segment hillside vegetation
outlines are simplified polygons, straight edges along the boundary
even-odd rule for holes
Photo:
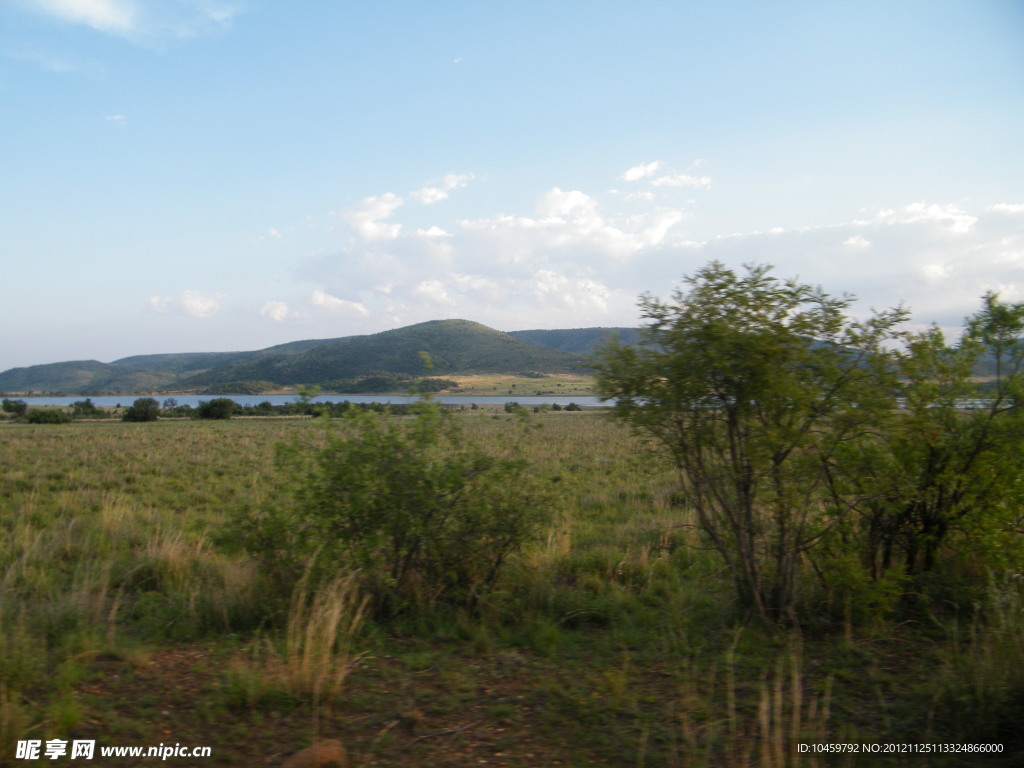
[[[107,364],[94,361],[62,362],[13,369],[0,373],[0,392],[19,393],[38,392],[100,392],[123,393],[178,390],[224,391],[224,384],[238,385],[240,391],[264,391],[268,388],[315,384],[328,389],[370,376],[413,377],[428,373],[420,353],[429,354],[435,374],[502,374],[511,375],[585,373],[585,356],[592,352],[604,329],[582,329],[504,333],[467,320],[442,320],[423,323],[376,334],[333,339],[297,341],[250,352],[160,354],[131,356]]]

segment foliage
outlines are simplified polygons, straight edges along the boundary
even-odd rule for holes
[[[450,379],[427,377],[418,378],[410,375],[383,372],[377,374],[323,382],[324,388],[332,391],[353,394],[367,394],[414,391],[421,393],[434,393],[459,387],[458,382]]]
[[[12,414],[15,416],[24,416],[28,409],[28,405],[24,400],[4,398],[2,402],[2,408],[3,412]]]
[[[254,380],[237,380],[209,385],[203,388],[203,394],[217,395],[238,394],[255,395],[273,391],[281,385],[266,381]]]
[[[842,446],[866,433],[876,412],[891,399],[893,376],[883,344],[894,336],[894,326],[906,316],[900,309],[876,315],[860,323],[847,317],[850,298],[833,298],[816,287],[770,276],[770,267],[750,264],[742,276],[715,261],[685,280],[689,290],[677,290],[668,303],[645,294],[640,304],[647,323],[642,333],[644,346],[625,346],[612,339],[595,359],[599,396],[617,401],[613,412],[655,438],[672,459],[701,529],[728,565],[738,597],[762,619],[793,618],[799,565],[826,530],[849,512],[849,503],[833,463]]]
[[[150,422],[158,420],[160,413],[160,405],[156,399],[149,397],[143,397],[135,400],[122,416],[122,420],[130,422]]]
[[[104,416],[104,411],[94,405],[90,398],[72,403],[72,414],[74,418],[94,418]]]
[[[434,402],[418,402],[411,418],[392,417],[357,408],[348,411],[342,431],[327,431],[320,446],[296,441],[280,447],[280,463],[292,480],[292,506],[261,511],[241,521],[247,546],[274,568],[297,567],[318,552],[318,561],[333,569],[342,566],[362,569],[364,584],[380,614],[393,614],[414,606],[423,608],[444,601],[473,606],[493,585],[506,561],[536,536],[551,516],[538,493],[531,490],[526,463],[518,458],[493,456],[467,443],[457,421]]]
[[[941,546],[954,534],[978,547],[994,538],[1005,541],[1002,531],[1020,530],[1022,490],[1018,479],[1024,469],[1024,417],[1019,407],[1024,393],[1021,365],[1024,360],[1024,304],[1006,304],[990,293],[983,298],[981,310],[967,319],[964,332],[957,344],[949,345],[940,329],[934,327],[907,335],[906,347],[898,357],[901,400],[876,439],[859,448],[859,462],[850,479],[865,496],[862,506],[868,559],[876,577],[897,567],[912,575],[930,572],[936,567]],[[992,374],[981,400],[972,374],[983,357],[991,362]],[[998,552],[988,546],[988,565],[1021,567],[1019,556],[1005,562],[993,562]]]
[[[29,424],[65,424],[72,422],[72,416],[62,409],[52,408],[32,408],[27,411],[25,419]]]
[[[235,402],[229,398],[215,398],[209,401],[201,401],[195,411],[195,418],[210,420],[225,420],[231,418],[236,408]]]

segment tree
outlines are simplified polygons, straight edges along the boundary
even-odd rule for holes
[[[727,564],[739,600],[765,621],[792,619],[795,611],[797,572],[806,554],[828,530],[849,514],[853,502],[835,460],[843,445],[868,433],[876,414],[889,406],[894,397],[895,372],[885,343],[896,336],[895,326],[907,316],[902,309],[876,314],[861,323],[848,317],[850,297],[835,298],[812,286],[773,277],[769,266],[749,264],[741,275],[714,261],[686,280],[667,303],[645,294],[639,303],[646,322],[640,346],[627,346],[612,340],[600,348],[594,360],[599,396],[615,400],[613,413],[652,437],[674,464],[699,527]]]
[[[137,398],[130,407],[123,413],[122,420],[130,422],[150,422],[155,421],[159,418],[160,408],[158,401],[150,397]]]

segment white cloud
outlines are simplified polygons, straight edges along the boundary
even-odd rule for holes
[[[344,300],[329,294],[321,290],[314,290],[310,297],[310,302],[315,306],[323,308],[332,313],[339,314],[344,314],[365,317],[370,315],[369,311],[365,305],[361,303]]]
[[[427,229],[428,230],[418,229],[414,232],[417,236],[430,238],[447,237],[451,237],[450,233],[434,225]]]
[[[135,29],[138,19],[135,3],[130,0],[33,0],[32,5],[43,13],[69,23],[85,25],[100,31],[116,34],[127,34]]]
[[[997,212],[1011,214],[1024,214],[1024,204],[1011,204],[1001,203],[992,206],[992,210]]]
[[[949,277],[951,273],[949,268],[946,264],[938,263],[926,264],[922,269],[922,273],[929,282],[937,282]]]
[[[651,181],[651,185],[657,187],[680,187],[703,188],[710,187],[712,181],[710,177],[704,176],[699,177],[686,174],[669,174],[655,179]]]
[[[871,243],[867,239],[860,235],[852,235],[842,243],[844,246],[853,250],[863,250],[871,247]]]
[[[967,213],[954,204],[942,205],[933,204],[928,205],[923,202],[919,202],[907,206],[899,211],[887,210],[880,212],[879,218],[899,223],[916,223],[921,222],[936,223],[944,227],[947,231],[958,234],[963,234],[969,231],[977,221],[977,218]]]
[[[437,279],[423,280],[413,289],[412,293],[434,304],[449,306],[455,306],[456,303],[449,294],[443,282]]]
[[[621,179],[628,181],[636,181],[651,176],[658,171],[661,166],[661,161],[653,161],[653,162],[632,167],[622,174]]]
[[[155,295],[148,299],[148,304],[155,310],[162,313],[176,313],[188,315],[199,318],[210,318],[217,314],[222,308],[219,299],[223,298],[223,294],[211,294],[189,289],[182,291],[177,297],[163,297]]]
[[[291,314],[287,304],[281,301],[268,301],[260,308],[259,313],[261,316],[267,318],[276,322],[280,322],[288,318]]]
[[[596,313],[603,314],[607,309],[607,301],[612,292],[605,286],[587,278],[574,278],[548,270],[541,270],[533,278],[533,285],[536,297],[543,304],[554,302],[559,303],[570,309],[586,313]]]
[[[1024,284],[1024,231],[1019,218],[991,209],[974,210],[962,205],[916,203],[897,209],[881,211],[869,219],[859,217],[832,225],[788,230],[780,233],[748,233],[710,240],[699,252],[700,260],[689,264],[686,273],[714,258],[736,267],[748,262],[767,262],[776,266],[776,274],[785,277],[797,276],[804,282],[821,285],[834,296],[847,292],[857,297],[859,309],[891,307],[903,302],[919,323],[935,322],[954,331],[960,328],[963,318],[978,310],[981,295],[1002,285],[1012,287]]]
[[[167,2],[163,0],[25,0],[30,7],[61,22],[86,26],[101,32],[125,38],[137,43],[151,43],[170,38],[190,38],[228,26],[241,9],[240,2],[213,0],[190,0],[186,2]]]
[[[401,230],[401,224],[392,223],[388,224],[383,222],[392,216],[395,211],[404,204],[403,199],[393,193],[386,193],[379,196],[367,197],[354,207],[345,213],[345,217],[363,240],[368,241],[391,239],[397,238]]]
[[[534,212],[517,210],[463,219],[452,225],[448,219],[420,222],[418,228],[403,229],[390,217],[400,204],[396,196],[367,199],[350,222],[372,228],[391,227],[388,238],[359,238],[339,252],[311,257],[300,276],[339,296],[358,295],[374,324],[395,317],[407,323],[447,316],[468,317],[502,329],[631,324],[637,322],[636,297],[644,291],[666,296],[682,275],[691,274],[714,258],[736,267],[752,262],[774,264],[778,275],[821,286],[833,295],[852,294],[860,298],[855,311],[891,307],[903,301],[920,320],[955,327],[978,307],[979,297],[988,289],[1024,286],[1024,228],[1017,210],[1009,204],[971,207],[968,203],[918,202],[877,212],[851,211],[849,218],[830,225],[765,229],[695,242],[685,228],[692,216],[689,202],[671,206],[661,204],[663,192],[652,185],[666,173],[654,171],[643,186],[659,195],[650,201],[566,186],[550,188],[537,198]]]
[[[451,191],[465,187],[475,176],[471,174],[448,174],[441,181],[439,185],[433,186],[426,186],[411,193],[410,196],[423,204],[428,205],[447,199]]]

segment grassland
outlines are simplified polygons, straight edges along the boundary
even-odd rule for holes
[[[32,765],[13,756],[18,739],[95,739],[99,745],[209,745],[213,757],[165,764],[214,766],[273,765],[318,737],[341,739],[354,766],[621,766],[1010,765],[1023,748],[1018,721],[1024,708],[1024,617],[1020,581],[996,579],[975,606],[931,605],[910,620],[896,621],[869,606],[834,605],[807,584],[808,620],[797,630],[774,633],[751,624],[736,610],[722,564],[702,543],[671,475],[639,439],[598,413],[536,413],[519,439],[537,482],[547,487],[557,520],[538,542],[511,564],[477,615],[453,609],[384,624],[359,615],[359,600],[344,577],[319,591],[324,600],[288,600],[232,541],[226,522],[240,508],[256,509],[280,497],[282,482],[273,458],[275,444],[312,428],[307,419],[237,419],[225,422],[89,423],[0,427],[0,765]],[[798,742],[993,742],[1005,744],[1003,756],[947,755],[828,758],[794,751]],[[503,452],[520,422],[502,413],[463,412],[467,438]]]
[[[450,377],[459,383],[458,393],[486,396],[530,397],[535,396],[594,396],[594,377],[574,374],[547,374],[531,377],[496,374],[481,374],[465,375],[457,374]]]

